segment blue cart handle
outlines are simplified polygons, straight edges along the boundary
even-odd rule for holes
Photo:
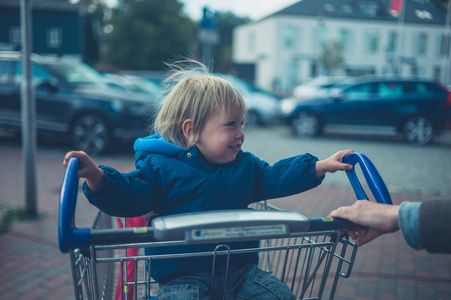
[[[58,234],[59,248],[61,252],[66,253],[75,248],[89,248],[90,234],[90,228],[77,229],[75,226],[75,213],[78,190],[78,185],[79,181],[78,176],[78,158],[70,158],[64,176],[60,196],[58,220]]]
[[[83,249],[89,248],[90,245],[96,245],[118,243],[142,242],[155,240],[153,228],[145,227],[138,231],[132,228],[128,229],[95,230],[93,231],[88,228],[77,229],[75,225],[75,214],[79,182],[78,173],[78,158],[71,158],[67,165],[63,180],[60,197],[58,221],[58,234],[59,248],[61,252],[66,253],[76,248]],[[364,155],[360,153],[351,153],[343,158],[343,162],[354,166],[358,162],[360,165],[366,180],[375,198],[379,203],[392,204],[390,196],[384,182],[376,169],[369,159]],[[331,230],[352,228],[357,226],[349,221],[337,218],[310,219],[310,230]],[[361,186],[354,169],[350,171],[347,171],[347,175],[356,194],[358,200],[369,199]]]
[[[343,158],[343,162],[349,164],[353,165],[353,169],[349,171],[345,171],[354,190],[358,200],[367,200],[369,199],[361,185],[355,171],[355,164],[358,162],[360,166],[369,187],[373,195],[378,203],[392,204],[391,198],[387,188],[382,178],[377,170],[371,161],[362,153],[355,152],[348,155]]]

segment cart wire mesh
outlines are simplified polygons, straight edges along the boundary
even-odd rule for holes
[[[270,272],[288,285],[297,299],[333,299],[340,277],[349,278],[358,247],[345,236],[339,235],[337,231],[322,231],[320,232],[293,233],[283,238],[270,238],[261,240],[258,248],[238,249],[230,249],[225,241],[220,242],[214,251],[204,252],[157,255],[143,255],[143,249],[147,247],[161,247],[187,245],[187,241],[175,241],[93,246],[88,250],[83,251],[78,249],[70,252],[74,288],[76,299],[116,299],[138,299],[157,299],[158,284],[152,278],[151,261],[156,260],[162,260],[183,257],[213,257],[213,271],[215,260],[217,256],[226,256],[228,260],[233,255],[258,252],[259,258],[259,269]],[[113,227],[112,217],[99,212],[91,229],[95,230],[108,229]],[[282,210],[263,201],[252,205],[252,209],[263,210]],[[127,249],[138,249],[137,256],[127,256]]]

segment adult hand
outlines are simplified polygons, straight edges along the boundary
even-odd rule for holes
[[[356,239],[356,244],[359,246],[363,245],[383,234],[394,232],[399,230],[398,217],[399,205],[392,205],[382,204],[365,200],[358,200],[351,206],[347,206],[341,207],[331,212],[328,216],[342,218],[353,222],[353,223],[369,228],[367,229],[362,228],[354,230],[347,230],[347,231],[351,238]]]

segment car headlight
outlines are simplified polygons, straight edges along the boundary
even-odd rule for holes
[[[280,108],[283,114],[287,115],[292,113],[295,109],[297,104],[297,101],[294,99],[289,98],[291,99],[284,99],[281,101]]]
[[[112,105],[111,105],[114,111],[115,110],[117,112],[122,112],[124,107],[124,105],[123,101],[116,99],[112,101]]]

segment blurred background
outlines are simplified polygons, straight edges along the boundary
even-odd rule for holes
[[[58,139],[65,138],[78,148],[97,153],[103,152],[114,140],[131,140],[144,134],[142,129],[151,128],[153,116],[165,94],[164,79],[168,76],[166,63],[184,58],[192,58],[202,62],[214,72],[232,82],[244,95],[249,107],[248,124],[262,126],[278,123],[287,124],[295,135],[316,136],[327,130],[350,126],[366,132],[399,133],[410,143],[427,144],[438,134],[451,127],[451,98],[447,89],[450,84],[450,17],[448,0],[308,0],[262,1],[100,0],[31,0],[31,46],[33,67],[32,79],[37,99],[37,133],[42,136],[56,135]],[[18,133],[21,129],[19,96],[22,79],[20,1],[0,0],[0,96],[3,100],[0,109],[0,129]],[[323,99],[306,107],[304,100]],[[329,118],[332,113],[339,113],[339,118]],[[346,99],[354,103],[350,107]]]
[[[33,12],[33,52],[40,54],[71,55],[77,57],[104,72],[119,72],[125,70],[165,70],[164,62],[173,60],[175,56],[193,57],[214,63],[212,67],[216,72],[231,73],[279,94],[290,94],[298,84],[320,75],[402,74],[427,76],[449,84],[448,72],[449,66],[449,20],[447,16],[448,0],[385,0],[283,1],[273,4],[250,1],[185,1],[167,0],[163,1],[103,0],[31,0]],[[0,14],[2,21],[0,36],[0,49],[11,50],[20,48],[19,1],[0,0]]]
[[[164,81],[169,74],[165,63],[184,58],[196,59],[207,65],[212,72],[232,83],[242,94],[249,108],[244,149],[271,163],[290,156],[308,152],[323,159],[339,150],[351,148],[368,156],[376,166],[387,184],[394,203],[451,197],[450,174],[451,165],[450,26],[449,0],[230,0],[0,0],[0,181],[0,264],[5,268],[1,275],[0,295],[6,299],[74,299],[67,256],[60,253],[57,246],[57,201],[64,169],[61,162],[66,152],[73,149],[83,150],[94,156],[97,163],[114,166],[123,173],[134,169],[133,140],[151,133],[154,116],[167,92]],[[360,250],[354,277],[343,283],[336,299],[451,299],[451,256],[415,252],[404,243],[401,233],[379,239]],[[338,206],[353,203],[354,195],[345,174],[339,172],[326,178],[319,188],[277,204],[286,209],[296,209],[314,217],[323,216]],[[29,1],[31,8],[31,86],[34,98],[35,116],[29,120],[38,137],[37,148],[29,131],[36,165],[28,163],[22,128],[24,124],[21,90],[24,84],[20,3]],[[86,201],[79,200],[78,225],[90,226],[96,212]]]

